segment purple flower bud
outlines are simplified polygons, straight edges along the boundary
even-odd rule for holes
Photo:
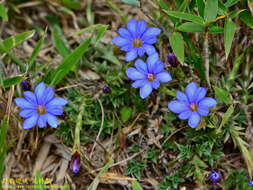
[[[23,80],[21,83],[22,89],[26,91],[29,91],[31,89],[31,85],[30,84],[27,80]]]
[[[243,43],[241,48],[240,53],[241,54],[247,46],[248,44],[248,39],[245,39]]]
[[[110,91],[110,87],[106,86],[103,87],[103,92],[107,94],[110,93],[111,89]]]
[[[80,154],[76,151],[72,156],[70,165],[70,169],[74,174],[75,172],[75,174],[79,172],[80,168]]]
[[[172,53],[170,53],[167,58],[168,58],[168,63],[173,67],[177,67],[179,64],[179,62],[176,56]]]

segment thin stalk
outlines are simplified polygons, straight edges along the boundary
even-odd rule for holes
[[[209,75],[209,56],[208,47],[209,49],[208,42],[208,28],[207,26],[204,34],[204,38],[203,53],[204,62],[205,70],[205,75],[207,83],[210,89],[211,89],[211,87]]]

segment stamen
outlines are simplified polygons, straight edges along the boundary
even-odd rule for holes
[[[192,112],[196,112],[197,110],[197,104],[193,103],[191,105],[190,103],[190,108]]]
[[[136,39],[134,39],[133,42],[133,46],[137,48],[141,47],[142,45],[142,41],[138,38]]]
[[[36,110],[39,115],[42,115],[46,113],[46,108],[42,105],[38,105],[37,108],[37,110]]]
[[[155,76],[154,75],[149,73],[148,76],[148,81],[152,82],[153,80],[154,82]]]

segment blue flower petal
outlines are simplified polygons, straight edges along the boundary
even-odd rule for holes
[[[134,60],[137,56],[137,49],[135,48],[134,47],[131,51],[127,52],[126,57],[125,56],[126,61],[130,61]]]
[[[174,100],[175,101],[171,101],[168,105],[169,110],[175,113],[180,113],[191,110],[189,108],[189,107],[186,102]]]
[[[31,103],[37,105],[37,101],[35,96],[33,92],[29,91],[25,91],[24,94],[24,95],[26,99],[27,100]]]
[[[46,110],[51,107],[54,106],[63,106],[67,104],[68,102],[65,98],[57,97],[54,98],[49,102],[44,106],[46,106]]]
[[[178,117],[182,120],[184,120],[188,119],[191,115],[191,111],[189,110],[187,111],[181,112]]]
[[[127,28],[130,33],[131,33],[133,38],[138,37],[136,35],[137,23],[135,19],[131,19],[131,21],[130,19],[127,25]]]
[[[209,113],[209,109],[206,107],[201,107],[199,106],[197,111],[200,115],[205,116],[207,116]]]
[[[48,86],[50,87],[46,88],[46,89],[43,96],[44,96],[44,102],[43,100],[44,104],[46,104],[53,99],[54,95],[54,91],[52,87]]]
[[[218,102],[214,99],[210,97],[207,97],[203,99],[199,102],[198,106],[201,107],[212,107],[216,105],[217,103]]]
[[[42,128],[46,127],[47,123],[47,114],[42,114],[44,115],[40,115],[38,121],[38,125],[41,129]]]
[[[191,83],[187,85],[186,90],[186,94],[188,98],[189,102],[190,103],[194,102],[195,98],[195,93],[197,89],[197,84],[195,82],[191,82]]]
[[[34,109],[23,109],[19,114],[21,117],[28,118],[34,114],[36,114],[36,110]]]
[[[128,40],[132,39],[131,33],[126,29],[124,28],[120,28],[118,31],[118,32],[120,35],[122,37],[126,39],[130,39]]]
[[[35,89],[35,95],[37,99],[38,104],[41,104],[39,105],[43,104],[44,97],[43,97],[45,89],[46,89],[46,86],[44,82],[42,82],[38,84]]]
[[[156,62],[159,60],[159,57],[158,53],[153,53],[155,54],[150,55],[147,60],[147,65],[148,71],[149,73],[153,73],[153,71],[155,67]]]
[[[188,99],[186,95],[180,91],[177,91],[176,94],[176,98],[177,96],[178,100],[188,102]]]
[[[169,82],[171,79],[172,81],[172,79],[169,73],[165,71],[158,73],[156,76],[157,79],[162,82]]]
[[[125,51],[127,51],[125,52],[132,50],[130,49],[134,49],[134,48],[132,44],[128,44],[123,46],[120,48],[120,50]]]
[[[140,20],[137,25],[137,32],[136,30],[137,34],[137,37],[141,37],[144,32],[146,31],[146,27],[147,25],[145,21],[144,20]]]
[[[150,95],[152,91],[152,86],[150,82],[146,82],[144,86],[140,89],[140,95],[142,99],[144,99]]]
[[[49,125],[54,128],[57,128],[58,122],[57,118],[53,115],[48,113],[47,114],[47,120]]]
[[[155,67],[153,67],[153,73],[156,74],[161,72],[164,68],[164,63],[162,61],[158,61],[155,63]]]
[[[25,129],[29,129],[35,126],[37,123],[39,116],[40,115],[36,113],[34,114],[30,117],[25,120],[23,124],[23,128]]]
[[[145,52],[145,50],[142,46],[137,49],[138,53],[138,54],[141,58],[144,54]]]
[[[196,103],[203,99],[205,96],[207,92],[205,88],[201,87],[200,87],[196,90],[195,95],[195,101]]]
[[[19,98],[15,98],[14,100],[17,106],[21,108],[22,109],[36,109],[36,105],[33,104],[29,102],[24,98],[18,97]]]
[[[136,59],[135,65],[136,69],[140,72],[144,74],[147,74],[148,72],[147,66],[145,62],[143,60],[139,59],[137,61]]]
[[[151,55],[155,53],[156,52],[156,48],[155,50],[154,46],[147,44],[143,44],[142,46],[145,50],[148,55]]]
[[[124,38],[119,36],[117,36],[113,38],[112,41],[115,45],[120,46],[120,47],[128,44],[129,42],[130,44],[130,40]]]
[[[131,67],[126,70],[126,74],[128,77],[129,78],[132,80],[133,80],[145,79],[147,77],[145,75],[134,68],[132,67]]]
[[[198,125],[200,121],[200,115],[196,112],[192,112],[190,117],[189,118],[188,123],[191,128],[196,128]]]
[[[155,79],[152,83],[152,87],[157,90],[159,88],[160,84],[159,80],[157,79]]]
[[[152,38],[145,40],[145,43],[151,45],[156,43],[157,42],[157,38],[155,37],[153,38]]]
[[[47,107],[47,112],[52,114],[55,115],[62,115],[64,111],[64,109],[62,107],[58,106],[53,106],[51,107]]]
[[[161,31],[160,29],[155,27],[150,27],[152,28],[148,28],[144,34],[143,34],[141,39],[144,41],[147,40],[151,38],[153,38],[159,35]]]
[[[132,82],[132,87],[135,88],[143,87],[145,84],[147,80],[145,79],[143,80],[136,80],[133,84]]]

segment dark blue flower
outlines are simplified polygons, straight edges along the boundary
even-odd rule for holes
[[[251,179],[249,183],[250,186],[253,186],[253,180]]]
[[[62,106],[66,105],[68,102],[67,100],[63,98],[57,97],[54,98],[54,92],[53,88],[49,86],[46,89],[46,85],[42,82],[41,83],[37,85],[35,89],[35,93],[34,93],[30,91],[25,91],[24,94],[25,98],[20,97],[16,98],[15,97],[15,102],[22,110],[19,115],[22,117],[27,118],[24,122],[23,125],[24,129],[29,129],[33,127],[34,127],[37,123],[40,128],[44,128],[45,127],[47,122],[51,127],[56,128],[58,124],[58,121],[55,115],[62,115],[64,110],[63,110]]]
[[[127,29],[123,28],[119,28],[118,32],[120,35],[113,38],[112,41],[114,44],[120,47],[122,51],[126,51],[127,52],[126,57],[126,61],[131,61],[135,59],[138,55],[141,57],[143,56],[145,52],[149,55],[153,54],[156,51],[152,44],[156,43],[157,39],[156,37],[160,34],[161,30],[160,29],[155,27],[147,28],[147,23],[143,20],[138,21],[138,22],[134,19],[130,19],[127,25]]]
[[[76,152],[72,155],[70,166],[70,170],[75,173],[78,173],[80,169],[80,153],[79,155],[78,151],[74,151]]]
[[[27,90],[26,91],[31,89],[31,85],[30,84],[27,80],[23,80],[21,83],[21,86],[23,90]]]
[[[171,101],[168,105],[169,110],[170,110],[175,113],[179,114],[179,119],[184,120],[188,119],[188,123],[191,128],[193,128],[197,127],[200,121],[200,116],[206,116],[210,113],[208,108],[215,106],[218,102],[214,99],[209,97],[205,97],[205,96],[207,92],[205,88],[201,87],[198,88],[196,83],[195,82],[191,82],[186,88],[186,92],[185,94],[180,91],[177,91],[176,94],[178,100]]]
[[[177,67],[179,64],[179,62],[176,56],[177,55],[175,55],[172,53],[171,53],[167,56],[168,60],[168,63],[173,67]]]
[[[130,79],[135,81],[132,85],[133,88],[141,88],[140,91],[140,95],[143,99],[149,96],[153,89],[158,89],[160,85],[160,82],[167,82],[171,80],[172,79],[169,73],[163,70],[164,66],[163,62],[159,60],[159,57],[157,53],[152,54],[154,55],[149,56],[146,63],[142,60],[140,59],[136,60],[135,65],[136,68],[131,67],[126,70],[126,74]]]
[[[220,176],[220,172],[218,173],[213,170],[211,170],[212,175],[207,178],[207,181],[211,179],[212,179],[213,183],[213,185],[216,185],[216,181],[218,180],[222,180],[222,177]]]

